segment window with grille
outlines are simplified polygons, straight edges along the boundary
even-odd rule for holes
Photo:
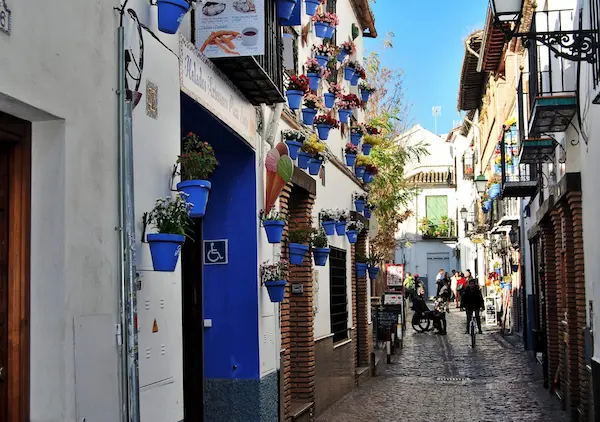
[[[348,338],[348,306],[346,268],[346,250],[334,248],[332,246],[329,258],[330,262],[330,309],[331,329],[334,343]]]
[[[426,218],[430,221],[435,224],[439,224],[442,222],[442,218],[448,217],[448,201],[447,196],[426,196]]]
[[[600,31],[600,0],[590,0],[590,29],[597,31]],[[593,75],[594,89],[597,89],[600,84],[600,60],[596,60],[593,66]],[[600,51],[596,51],[596,54],[600,54]],[[575,29],[582,29],[581,27]]]
[[[326,12],[331,13],[336,13],[337,7],[337,0],[327,0],[326,3]],[[332,45],[337,45],[337,41],[336,32],[338,31],[334,31],[334,34],[332,39],[331,40]]]

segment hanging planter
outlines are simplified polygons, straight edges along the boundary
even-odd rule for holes
[[[497,184],[492,184],[491,186],[488,190],[488,194],[490,197],[490,198],[494,199],[499,196],[501,189],[501,188],[500,184],[495,183]]]
[[[356,48],[355,44],[351,41],[345,41],[338,47],[339,49],[339,53],[337,56],[338,61],[341,62],[348,56],[352,55],[356,52]]]
[[[363,154],[367,156],[370,155],[371,150],[373,145],[364,143],[363,142],[362,149]]]
[[[317,91],[319,87],[319,84],[321,80],[321,75],[318,73],[307,73],[307,76],[309,80],[309,86],[312,91]],[[315,59],[311,59],[314,60],[318,64]]]
[[[328,236],[332,236],[335,234],[335,230],[336,222],[333,220],[329,220],[325,221],[321,221],[321,225]]]
[[[287,20],[291,17],[297,2],[297,0],[276,0],[277,17],[283,20]]]
[[[366,201],[367,200],[357,199],[354,202],[355,208],[357,212],[363,212],[365,207]]]
[[[316,37],[323,38],[329,38],[327,34],[329,33],[329,29],[332,29],[330,25],[326,23],[322,22],[315,22],[314,27],[315,29],[315,33]]]
[[[348,122],[349,117],[352,115],[352,110],[348,109],[339,109],[338,111],[340,124],[341,123],[347,124]]]
[[[296,243],[289,243],[288,247],[289,249],[290,263],[296,265],[302,265],[305,255],[309,248],[308,245]]]
[[[299,109],[302,99],[303,95],[304,95],[302,91],[296,90],[287,90],[286,92],[286,96],[288,100],[288,105],[290,109],[295,110]]]
[[[495,174],[496,173],[500,174],[502,170],[502,168],[501,164],[495,164],[494,167]]]
[[[318,124],[317,127],[318,136],[320,140],[327,140],[331,129],[331,126],[326,124]]]
[[[337,221],[335,227],[337,235],[342,236],[344,236],[346,233],[347,222],[345,221]]]
[[[356,163],[357,154],[347,154],[349,153],[345,154],[346,165],[349,167],[355,166],[354,165],[355,161]]]
[[[288,105],[290,109],[295,110],[299,109],[302,101],[304,94],[309,91],[310,83],[309,78],[305,75],[301,75],[299,76],[293,75],[288,82],[288,88],[287,86],[286,96],[288,100]]]
[[[364,213],[365,218],[370,219],[372,215],[372,213],[371,209],[367,206],[365,206]]]
[[[202,142],[194,133],[190,132],[184,138],[184,152],[178,157],[177,162],[180,166],[179,173],[184,181],[177,184],[177,190],[184,193],[186,201],[192,205],[190,216],[193,218],[199,218],[205,215],[209,194],[211,187],[211,183],[206,179],[212,175],[219,164],[215,157],[213,148],[206,142]]]
[[[313,16],[315,15],[319,5],[321,4],[320,0],[305,0],[305,11],[308,16]]]
[[[276,303],[281,303],[284,299],[285,291],[285,287],[287,283],[287,279],[289,276],[289,265],[287,261],[281,260],[274,264],[270,264],[267,262],[261,264],[260,268],[261,280],[263,284],[267,289],[271,302]]]
[[[355,174],[359,179],[363,177],[365,170],[366,167],[364,166],[356,166],[355,169]]]
[[[374,179],[374,174],[366,171],[366,169],[362,179],[364,183],[372,183]]]
[[[361,95],[361,100],[364,102],[368,102],[369,98],[370,98],[371,92],[363,90],[362,89],[360,93]]]
[[[149,244],[154,271],[169,272],[173,272],[176,268],[181,248],[186,238],[182,235],[170,234],[147,234],[147,241]]]
[[[367,269],[368,267],[367,263],[359,262],[358,261],[355,265],[356,269],[356,273],[357,277],[365,277],[367,273]]]
[[[371,95],[375,90],[375,88],[367,83],[366,81],[363,81],[359,83],[359,88],[361,96],[361,100],[364,102],[368,102],[369,99]]]
[[[335,94],[334,94],[327,92],[328,93],[324,93],[324,103],[325,107],[329,109],[333,107],[335,103]]]
[[[296,160],[298,157],[299,152],[302,145],[302,142],[294,141],[290,140],[286,140],[285,142],[288,147],[289,155],[292,160]]]
[[[358,236],[359,232],[355,230],[347,230],[346,233],[347,238],[350,244],[356,244],[358,239]]]
[[[308,166],[309,174],[314,176],[319,175],[321,169],[322,163],[321,159],[312,158],[310,160],[309,158]]]
[[[292,160],[296,160],[301,147],[306,139],[306,136],[301,132],[297,130],[284,130],[282,135],[285,142],[288,147],[289,156]]]
[[[306,125],[312,126],[314,122],[317,111],[316,109],[308,108],[304,108],[303,107],[302,112],[303,123]]]
[[[359,145],[363,135],[361,134],[363,133],[351,133],[350,137],[351,139],[351,143],[356,146],[358,146]]]
[[[312,155],[308,153],[302,151],[298,153],[298,157],[297,164],[300,169],[308,169],[309,161],[312,157]]]
[[[346,233],[349,243],[353,244],[357,243],[359,233],[364,229],[364,225],[362,222],[355,220],[351,220],[348,224]]]
[[[317,127],[318,136],[320,140],[327,140],[331,129],[339,127],[339,122],[334,118],[328,115],[320,115],[315,118],[314,123]]]
[[[329,62],[329,58],[328,56],[316,55],[315,58],[320,66],[323,67],[327,66],[328,60]]]
[[[349,54],[345,51],[343,50],[338,53],[336,57],[339,62],[343,62],[343,61],[348,55]]]
[[[314,258],[315,266],[325,266],[330,253],[330,248],[314,248],[312,249]]]
[[[369,277],[371,280],[375,280],[377,277],[380,271],[379,267],[373,266],[368,266],[368,271]]]
[[[352,77],[350,81],[352,86],[357,86],[361,76],[360,75],[359,73],[355,72],[352,76]]]
[[[278,303],[283,302],[285,293],[285,287],[288,281],[284,280],[280,280],[276,281],[268,281],[263,283],[267,289],[268,294],[270,299],[272,303]]]
[[[273,208],[269,213],[266,214],[261,210],[260,217],[267,236],[268,242],[271,244],[277,244],[281,242],[282,237],[285,225],[285,215],[277,211]]]
[[[326,27],[325,32],[325,38],[331,39],[332,38],[334,33],[335,27],[331,25],[330,25]]]
[[[353,68],[346,66],[344,69],[344,79],[348,81],[351,81],[354,76],[355,72]]]
[[[181,22],[188,11],[190,6],[187,0],[157,0],[158,10],[158,27],[159,31],[169,34],[174,34],[177,32]]]

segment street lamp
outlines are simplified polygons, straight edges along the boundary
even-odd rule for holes
[[[486,186],[488,181],[484,175],[479,175],[475,180],[476,188],[478,193],[481,194],[485,193],[486,189]]]
[[[460,211],[460,213],[461,219],[466,220],[467,220],[468,215],[468,211],[464,206]]]
[[[520,20],[523,7],[523,0],[490,0],[492,12],[496,22],[503,24],[504,23],[518,22]]]

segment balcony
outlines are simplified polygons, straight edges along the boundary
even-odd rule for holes
[[[276,16],[275,0],[265,0],[265,54],[258,56],[211,58],[215,64],[232,82],[249,101],[254,105],[266,104],[271,105],[285,101],[283,93],[283,49],[281,29]]]
[[[466,180],[473,180],[474,178],[474,159],[473,154],[471,151],[467,151],[463,156],[462,160],[463,170],[463,179]]]
[[[421,231],[423,240],[457,240],[457,226],[455,221],[449,218],[444,218],[438,223],[424,218],[420,221],[419,230]]]
[[[538,181],[536,168],[539,161],[532,161],[527,159],[528,150],[526,146],[530,142],[536,142],[536,141],[522,139],[520,134],[523,133],[514,126],[504,132],[504,136],[501,139],[501,161],[502,165],[501,170],[501,198],[512,198],[529,197],[534,196],[537,191]],[[523,116],[519,117],[519,128],[523,125]]]
[[[547,47],[538,42],[532,42],[529,46],[529,76],[528,105],[530,112],[528,131],[530,138],[543,138],[545,134],[565,131],[575,115],[577,105],[575,67],[571,61],[557,56]],[[535,13],[530,32],[553,32],[568,31],[574,28],[574,14],[572,10],[555,10]]]

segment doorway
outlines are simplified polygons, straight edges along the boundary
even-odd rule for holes
[[[31,128],[30,123],[0,112],[0,420],[10,422],[29,420],[29,366],[29,278],[30,200],[31,154]]]
[[[426,297],[435,296],[437,292],[436,279],[440,269],[442,269],[446,272],[450,272],[450,253],[427,253],[427,276],[428,280],[426,293]]]

